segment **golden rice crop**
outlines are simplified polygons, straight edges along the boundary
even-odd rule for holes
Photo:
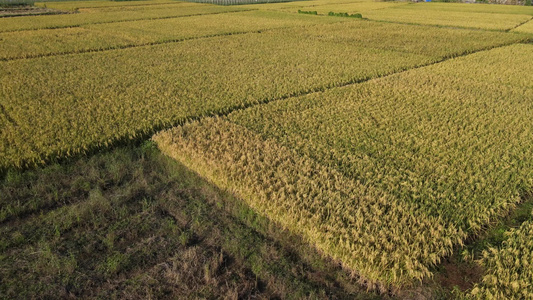
[[[293,151],[240,126],[218,118],[210,118],[159,133],[152,138],[164,153],[178,160],[219,186],[236,194],[254,209],[292,231],[299,234],[326,254],[342,262],[344,266],[359,276],[359,280],[370,288],[379,288],[383,290],[411,283],[431,275],[428,266],[437,263],[441,257],[450,253],[452,245],[460,242],[465,235],[454,226],[444,223],[440,217],[429,217],[408,203],[402,203],[389,195],[350,179],[337,172]]]
[[[222,119],[206,120],[161,133],[153,137],[164,152],[184,163],[221,187],[232,191],[254,208],[293,231],[301,234],[326,254],[342,261],[344,265],[374,285],[377,281],[385,286],[404,286],[430,276],[429,268],[437,263],[468,235],[474,233],[519,202],[523,193],[533,188],[533,126],[530,120],[533,109],[533,87],[529,75],[533,70],[529,62],[533,45],[513,45],[467,56],[355,85],[256,106],[235,112]],[[438,225],[421,232],[433,222]],[[416,216],[413,221],[406,216]]]
[[[295,8],[288,8],[283,10],[289,10],[295,12],[299,9],[304,10],[309,10],[316,11],[320,14],[326,15],[330,12],[345,12],[350,14],[357,13],[362,13],[365,18],[365,12],[377,9],[381,9],[393,7],[403,5],[407,5],[407,2],[356,2],[354,3],[342,3],[319,5],[313,4],[306,6]],[[306,3],[307,1],[303,2]]]
[[[364,17],[372,20],[376,20],[414,24],[434,25],[443,26],[474,28],[493,30],[506,30],[511,29],[530,19],[531,15],[521,14],[481,13],[477,13],[458,11],[443,11],[435,9],[411,9],[412,5],[407,5],[379,10],[372,10],[365,13]]]
[[[29,31],[0,33],[0,38],[3,42],[0,46],[0,59],[6,59],[32,57],[61,53],[74,53],[95,50],[119,48],[130,46],[152,44],[208,36],[249,32],[277,28],[331,23],[342,21],[338,18],[315,18],[309,16],[267,11],[250,11],[244,12],[155,20],[146,20],[86,25],[80,27]]]
[[[34,6],[51,8],[61,10],[73,10],[87,8],[119,8],[138,7],[143,9],[149,6],[157,5],[178,4],[182,5],[189,2],[182,2],[171,0],[151,0],[123,1],[91,1],[62,1],[54,2],[56,1],[36,2]],[[193,3],[190,3],[192,7],[198,4]]]
[[[0,32],[28,30],[51,28],[75,27],[88,24],[111,23],[116,22],[136,20],[158,19],[194,15],[238,11],[247,10],[244,7],[207,5],[190,6],[188,2],[174,6],[174,8],[164,9],[151,8],[142,10],[126,11],[109,11],[94,13],[84,13],[53,15],[29,16],[17,18],[0,18]]]
[[[409,34],[408,25],[381,24],[374,28],[371,22],[358,22],[362,26],[332,24],[274,30],[262,33],[184,41],[180,43],[103,52],[3,62],[0,69],[0,77],[3,83],[0,93],[0,104],[4,105],[6,113],[17,125],[1,132],[6,145],[0,149],[0,168],[38,163],[44,158],[83,152],[91,148],[103,146],[124,138],[134,138],[140,134],[183,121],[187,118],[230,111],[235,108],[383,75],[436,61],[444,57],[522,40],[521,35],[475,31],[455,30],[410,26],[412,35],[427,34],[428,38],[420,41],[420,48],[411,43],[397,42],[392,38],[380,42],[370,37],[385,31],[396,32],[398,36]],[[364,45],[356,40],[338,41],[344,30],[369,40]],[[265,23],[275,22],[277,14],[256,13],[265,16]],[[442,50],[431,53],[419,50],[429,45]],[[161,37],[169,33],[169,27],[161,27]],[[155,30],[148,21],[146,26]],[[307,15],[294,20],[304,20]]]
[[[355,21],[328,25],[328,27],[320,27],[315,30],[308,30],[305,34],[314,39],[322,39],[337,43],[351,43],[355,45],[362,45],[367,48],[398,51],[421,54],[440,58],[457,56],[489,47],[523,41],[523,42],[532,41],[532,36],[525,34],[510,34],[498,32],[492,32],[469,29],[426,27],[422,27],[404,24],[394,24],[370,21]],[[328,28],[322,31],[321,28]]]
[[[407,8],[410,10],[418,10],[447,11],[456,12],[479,13],[513,14],[533,15],[533,7],[528,6],[516,5],[481,5],[478,3],[475,4],[471,3],[454,3],[432,2],[420,2],[418,3],[411,3]]]
[[[249,8],[259,9],[270,10],[275,10],[295,8],[307,6],[324,5],[332,4],[331,0],[307,0],[305,1],[282,2],[274,3],[252,4],[242,5]],[[356,3],[354,2],[361,3],[365,2],[369,3],[374,1],[372,0],[335,0],[335,3],[339,4],[348,3]]]
[[[524,222],[518,229],[512,229],[506,233],[506,239],[500,248],[490,248],[484,252],[480,262],[486,271],[481,283],[476,285],[471,291],[468,296],[472,299],[496,299],[500,300],[529,299],[533,299],[533,221]]]
[[[142,47],[96,53],[89,53],[2,62],[0,69],[2,84],[0,91],[0,104],[4,105],[6,113],[17,122],[16,130],[8,139],[9,146],[0,150],[0,167],[39,162],[43,158],[82,152],[91,147],[104,146],[119,139],[134,138],[140,134],[183,121],[187,118],[230,111],[235,108],[262,102],[329,86],[379,76],[433,61],[428,57],[414,54],[361,48],[347,43],[333,43],[299,37],[299,32],[312,29],[299,28],[264,32],[260,34],[247,34],[186,41],[181,43]]]
[[[344,18],[322,17],[266,11],[250,11],[224,14],[197,16],[158,20],[146,20],[88,25],[79,27],[18,32],[0,33],[0,38],[3,42],[0,46],[0,59],[7,59],[38,56],[61,53],[74,53],[93,50],[108,49],[186,39],[197,37],[236,33],[269,29],[341,22]],[[311,30],[301,31],[301,35],[311,39],[321,39],[328,42],[349,43],[357,46],[362,45],[368,48],[403,51],[439,58],[456,55],[498,45],[530,39],[529,35],[486,32],[465,29],[435,28],[420,28],[402,24],[393,24],[365,21],[367,22],[343,22],[336,25],[315,27]],[[420,46],[422,40],[426,42],[424,46]]]
[[[520,200],[521,193],[533,187],[533,128],[529,120],[533,107],[533,90],[529,75],[533,68],[528,62],[533,49],[533,45],[516,45],[480,53],[358,85],[256,107],[231,114],[230,120],[262,134],[317,160],[327,166],[337,169],[346,176],[362,181],[401,199],[414,203],[430,215],[438,216],[466,230],[478,230],[489,220],[512,206]]]

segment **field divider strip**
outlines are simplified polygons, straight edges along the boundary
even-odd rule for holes
[[[511,30],[517,29],[517,28],[530,22],[533,21],[533,15],[530,19],[523,22],[513,27],[506,30],[504,31],[508,32],[513,31]]]
[[[18,126],[18,124],[10,115],[6,110],[4,105],[1,102],[0,104],[0,114],[4,115],[6,117],[7,121],[9,121],[12,125],[17,126]]]
[[[77,28],[88,25],[110,24],[113,23],[121,23],[138,21],[142,21],[159,20],[180,18],[196,16],[211,15],[216,15],[220,14],[242,12],[252,11],[256,11],[259,9],[242,9],[238,10],[235,10],[219,12],[207,13],[199,13],[184,15],[175,16],[155,17],[135,19],[123,20],[108,21],[96,22],[91,22],[73,25],[66,25],[52,26],[39,28],[17,29],[2,31],[0,29],[0,34],[3,33],[17,32],[28,31],[49,30],[58,29],[73,28]]]

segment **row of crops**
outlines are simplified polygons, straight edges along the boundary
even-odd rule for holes
[[[302,0],[187,0],[187,1],[199,3],[206,3],[220,5],[240,5],[249,4],[268,3],[291,2],[296,1],[304,1]]]
[[[515,7],[401,3],[336,0],[336,6],[317,0],[231,7],[157,0],[124,2],[100,1],[46,3],[51,7],[80,11],[76,14],[0,19],[0,170],[44,164],[47,160],[86,153],[131,139],[146,138],[158,130],[184,124],[154,136],[161,149],[221,187],[235,193],[256,210],[301,236],[328,256],[338,260],[368,287],[385,291],[412,285],[431,276],[433,268],[468,237],[481,231],[493,219],[512,209],[533,186],[533,129],[529,121],[533,108],[530,58],[533,51],[531,41],[533,10]],[[473,297],[529,297],[531,273],[519,265],[529,258],[530,245],[518,246],[532,236],[526,224],[520,230],[512,231],[504,248],[487,252],[482,262],[489,273],[472,292]],[[319,15],[330,12],[362,13],[371,20],[357,20]],[[440,63],[446,59],[487,49],[493,49]],[[316,11],[318,15],[298,15],[297,10]],[[512,254],[522,260],[510,268]]]
[[[487,6],[458,4],[442,6],[444,4],[432,3],[409,4],[394,2],[370,2],[366,1],[329,4],[324,0],[312,1],[301,1],[272,4],[262,4],[231,6],[224,6],[161,0],[163,1],[130,1],[118,4],[112,1],[85,1],[50,3],[41,3],[37,5],[66,10],[77,10],[81,13],[52,16],[37,16],[29,18],[0,19],[0,32],[53,28],[78,27],[84,25],[140,20],[149,20],[234,11],[265,9],[295,13],[299,10],[306,11],[316,11],[321,15],[326,15],[331,11],[351,14],[362,13],[365,18],[378,21],[444,26],[465,27],[494,30],[511,30],[519,32],[533,33],[530,21],[533,17],[533,8],[506,6]]]
[[[493,38],[511,41],[530,39],[529,35],[519,34],[507,35],[488,33],[477,33],[472,31],[443,28],[439,29],[417,30],[411,26],[365,21],[367,22],[346,23],[346,18],[330,17],[323,17],[267,11],[248,11],[240,12],[155,20],[143,20],[112,23],[82,25],[78,27],[42,30],[33,30],[18,32],[8,32],[0,33],[0,38],[3,42],[0,46],[0,59],[7,60],[13,59],[121,48],[178,41],[187,39],[267,30],[279,28],[297,27],[344,22],[343,23],[329,26],[328,32],[320,29],[303,33],[309,38],[327,39],[333,42],[352,43],[356,46],[377,47],[385,50],[390,49],[440,57],[460,54],[460,50],[467,51],[491,44]],[[463,47],[449,43],[445,48],[442,42],[434,43],[423,46],[412,38],[422,38],[430,40],[438,40],[439,36],[447,37],[466,45]],[[178,32],[175,28],[181,28]]]
[[[271,30],[263,32],[192,40],[170,44],[130,48],[121,50],[8,61],[0,63],[0,79],[3,84],[0,90],[0,104],[6,117],[0,133],[0,168],[41,164],[44,159],[79,153],[106,146],[120,140],[135,138],[184,121],[192,117],[223,113],[245,106],[376,77],[441,60],[446,57],[524,40],[525,36],[504,33],[438,28],[426,28],[361,21]],[[376,38],[381,33],[386,42]],[[412,38],[424,35],[423,41]]]
[[[125,10],[121,8],[108,10],[98,10],[94,12],[86,12],[56,15],[51,16],[47,15],[18,18],[0,18],[0,32],[22,31],[26,30],[47,29],[74,27],[78,27],[82,25],[93,24],[113,23],[136,20],[149,20],[181,17],[195,15],[201,15],[234,11],[240,11],[248,9],[244,7],[231,7],[179,2],[170,6],[160,5],[155,5],[142,8],[144,9]]]
[[[317,12],[318,15],[328,15],[329,12],[342,12],[350,14],[361,13],[365,18],[378,21],[413,24],[475,28],[490,30],[511,30],[519,32],[524,32],[533,33],[527,26],[519,26],[528,23],[533,17],[533,8],[529,7],[523,7],[499,5],[446,4],[440,3],[426,3],[410,4],[406,2],[356,2],[340,4],[338,3],[332,4],[326,4],[310,3],[309,5],[297,7],[287,7],[279,6],[277,10],[294,12],[301,11],[310,11]]]
[[[529,122],[533,109],[533,86],[528,77],[533,68],[528,62],[533,51],[533,45],[513,45],[354,85],[261,105],[231,113],[226,117],[203,120],[157,134],[154,139],[162,150],[223,188],[233,192],[254,208],[291,230],[300,234],[326,254],[339,260],[371,287],[384,289],[408,286],[431,275],[430,269],[446,256],[470,234],[476,234],[493,219],[514,207],[533,186],[533,125]]]
[[[335,23],[343,20],[338,18],[323,18],[317,19],[309,16],[293,15],[285,13],[262,11],[248,11],[245,12],[214,14],[177,18],[153,20],[143,20],[113,23],[83,25],[79,27],[29,31],[0,33],[0,39],[5,42],[0,45],[0,59],[27,58],[66,53],[73,53],[138,46],[171,42],[195,38],[251,32],[280,28],[304,26],[309,25]]]

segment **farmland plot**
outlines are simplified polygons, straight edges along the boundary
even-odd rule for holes
[[[180,161],[221,187],[233,192],[257,210],[291,230],[303,235],[308,241],[326,254],[340,260],[346,268],[359,275],[366,285],[383,289],[408,286],[431,275],[430,269],[467,237],[521,201],[521,197],[533,187],[533,127],[529,121],[533,108],[533,86],[527,75],[533,71],[529,58],[533,50],[532,45],[513,45],[359,84],[258,106],[232,113],[225,118],[208,119],[157,134],[154,138],[164,152]]]
[[[305,15],[294,15],[285,13],[257,11],[247,11],[249,12],[194,16],[189,17],[155,20],[146,20],[86,25],[80,27],[16,32],[0,33],[0,39],[5,42],[0,45],[0,59],[6,59],[36,57],[54,54],[73,53],[154,44],[203,37],[241,33],[278,28],[332,23],[342,21],[346,21],[341,18],[317,18]]]
[[[0,102],[6,114],[13,122],[0,131],[3,146],[0,150],[0,168],[42,163],[45,158],[69,155],[108,145],[119,140],[134,138],[159,128],[182,122],[189,118],[230,111],[234,109],[306,92],[363,80],[438,61],[444,56],[423,55],[417,50],[410,54],[403,46],[392,43],[390,48],[379,50],[348,41],[336,42],[334,33],[345,29],[334,24],[271,31],[255,34],[248,34],[187,41],[170,45],[149,46],[113,51],[1,62],[0,77],[3,83],[0,93]],[[412,27],[413,31],[439,31],[448,36],[446,40],[437,34],[431,43],[451,50],[446,56],[523,40],[521,35],[498,33],[472,32],[474,36],[479,34],[479,41],[464,40],[465,35],[435,28],[431,29]],[[375,32],[368,26],[363,26],[359,33],[369,35]],[[320,40],[312,36],[321,33]],[[492,34],[492,39],[482,38]]]
[[[367,11],[376,10],[393,7],[404,5],[408,4],[404,2],[354,2],[356,3],[334,4],[316,5],[312,5],[301,7],[295,8],[291,8],[285,9],[295,12],[298,10],[311,11],[316,11],[320,14],[327,15],[330,11],[336,12],[359,13],[366,13]]]
[[[427,9],[410,9],[415,5],[407,5],[405,6],[399,6],[387,9],[367,11],[363,16],[372,20],[376,20],[414,24],[445,26],[457,27],[474,28],[490,30],[509,30],[531,19],[531,15],[524,14],[490,13],[477,13],[460,11],[446,10],[442,11],[431,6]]]
[[[90,13],[63,14],[59,15],[30,16],[21,18],[0,18],[0,32],[4,32],[53,28],[78,27],[82,25],[120,22],[125,21],[159,19],[186,16],[218,13],[247,10],[242,7],[233,7],[210,5],[183,3],[177,3],[173,8],[165,9],[149,8],[151,9],[135,10],[126,12],[118,10]]]
[[[520,32],[533,34],[533,20],[530,20],[530,21],[514,29],[513,32]]]

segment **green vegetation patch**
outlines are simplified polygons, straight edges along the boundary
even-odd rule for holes
[[[0,8],[10,7],[27,6],[31,6],[33,5],[35,1],[29,0],[0,0]]]
[[[352,18],[362,18],[362,14],[359,13],[351,14],[344,12],[346,13],[341,13],[329,12],[328,15],[329,16],[345,17]]]
[[[317,11],[308,11],[298,10],[298,13],[301,14],[305,14],[316,15],[318,14]]]

